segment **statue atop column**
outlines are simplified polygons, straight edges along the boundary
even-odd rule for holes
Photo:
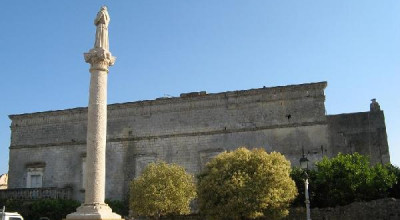
[[[102,6],[96,17],[93,23],[97,26],[96,31],[96,37],[95,41],[94,48],[102,48],[105,50],[109,51],[109,47],[108,30],[108,25],[110,21],[109,15],[106,6]]]
[[[121,220],[121,216],[113,212],[111,208],[105,203],[105,184],[106,162],[107,122],[107,79],[109,70],[108,67],[114,64],[116,58],[111,55],[109,50],[108,31],[108,26],[110,19],[106,8],[104,5],[97,14],[94,24],[96,25],[96,37],[94,47],[88,52],[84,54],[85,61],[90,64],[89,72],[91,73],[89,91],[89,98],[87,128],[86,151],[86,168],[85,177],[86,181],[85,188],[85,201],[81,206],[77,208],[76,212],[67,215],[66,220]]]
[[[108,27],[110,19],[106,6],[102,6],[97,14],[96,19],[95,17],[94,23],[96,26],[96,34],[95,39],[94,48],[89,51],[88,53],[84,53],[84,57],[86,62],[91,64],[93,68],[99,68],[108,69],[108,66],[112,66],[114,63],[116,58],[112,56],[109,49]]]

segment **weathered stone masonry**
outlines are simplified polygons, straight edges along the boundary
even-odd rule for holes
[[[370,156],[374,162],[390,162],[383,111],[379,111],[329,116],[325,115],[324,92],[327,82],[314,83],[209,94],[201,93],[182,94],[180,98],[163,98],[154,100],[108,105],[108,121],[106,175],[106,198],[121,199],[126,195],[129,181],[139,174],[147,163],[157,160],[161,160],[182,165],[190,172],[198,173],[207,161],[221,151],[234,149],[240,146],[255,147],[262,147],[269,151],[278,151],[284,154],[295,166],[300,159],[303,147],[311,161],[316,161],[325,156],[332,156],[340,152],[359,152]],[[9,175],[9,188],[26,188],[27,169],[36,163],[45,164],[43,171],[43,187],[59,187],[72,186],[74,198],[82,200],[84,192],[83,187],[83,166],[86,148],[87,112],[86,107],[66,110],[43,112],[10,116],[12,133],[11,137]]]

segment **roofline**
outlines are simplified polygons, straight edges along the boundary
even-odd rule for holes
[[[362,114],[368,114],[372,113],[373,114],[378,112],[379,113],[384,113],[384,111],[382,110],[375,112],[368,111],[360,112],[343,113],[337,114],[330,114],[326,116],[328,117],[343,116],[349,115]]]

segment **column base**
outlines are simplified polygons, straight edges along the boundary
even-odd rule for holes
[[[115,213],[113,213],[111,208],[106,204],[83,204],[79,207],[78,207],[76,212],[67,215],[65,219],[68,220],[122,220],[121,216]]]

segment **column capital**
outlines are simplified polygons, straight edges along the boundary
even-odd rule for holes
[[[94,48],[89,51],[90,52],[84,53],[84,56],[85,62],[92,64],[90,70],[96,70],[107,71],[108,73],[108,67],[114,65],[116,58],[117,57],[112,56],[111,52],[102,48]]]

